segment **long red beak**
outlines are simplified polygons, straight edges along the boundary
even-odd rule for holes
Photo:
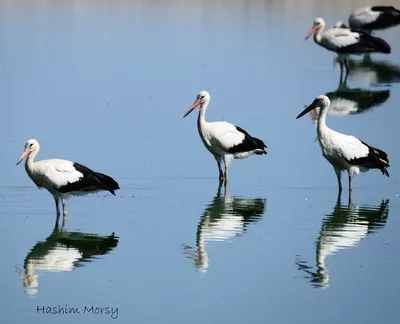
[[[317,29],[317,27],[315,26],[313,26],[308,33],[305,38],[306,41]]]
[[[19,159],[16,165],[20,164],[20,162],[28,156],[30,152],[27,148],[26,150],[24,150]]]
[[[184,115],[183,118],[184,118],[188,115],[196,108],[200,105],[200,101],[201,100],[197,99],[196,100]]]

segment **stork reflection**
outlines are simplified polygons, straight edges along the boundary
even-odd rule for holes
[[[304,261],[300,260],[296,262],[298,269],[305,272],[306,276],[314,287],[325,288],[330,286],[328,284],[329,280],[328,269],[326,265],[326,258],[345,248],[349,248],[356,245],[363,239],[367,238],[368,235],[375,232],[386,224],[389,211],[389,200],[382,201],[380,205],[372,206],[365,205],[358,207],[349,200],[348,204],[341,205],[340,196],[335,205],[332,213],[327,215],[323,222],[319,236],[316,242],[316,271]]]
[[[331,103],[328,114],[334,116],[342,116],[358,114],[379,107],[389,99],[390,95],[390,89],[380,90],[374,90],[358,88],[349,88],[347,85],[347,77],[342,81],[341,79],[338,86],[335,91],[327,92],[325,95],[330,99]],[[320,110],[318,107],[309,113],[315,126],[316,126]]]
[[[67,231],[65,228],[66,224],[66,218],[63,218],[61,227],[59,227],[59,217],[58,215],[53,231],[45,240],[34,245],[25,258],[23,269],[15,269],[18,275],[26,289],[25,292],[30,295],[38,294],[39,276],[38,272],[54,272],[71,271],[78,267],[83,266],[98,256],[107,254],[115,248],[118,244],[118,238],[113,233],[108,236],[101,236],[94,234]]]
[[[197,229],[196,238],[196,249],[186,245],[184,247],[184,253],[188,258],[192,259],[197,270],[202,272],[206,272],[209,266],[209,259],[206,247],[210,242],[221,241],[227,241],[235,237],[243,235],[246,232],[248,224],[259,221],[264,213],[266,205],[266,199],[260,198],[253,199],[237,197],[229,197],[226,186],[220,185],[216,195],[211,202],[206,208],[200,219]],[[222,186],[225,192],[221,195]]]
[[[351,77],[352,81],[360,84],[371,85],[385,84],[398,83],[400,82],[400,67],[397,65],[386,60],[379,60],[373,59],[369,56],[367,56],[360,60],[354,59],[348,59],[348,63],[350,70],[349,76]],[[335,58],[334,61],[335,66],[339,66],[340,62],[338,58]]]

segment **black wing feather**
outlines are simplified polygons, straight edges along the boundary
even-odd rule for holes
[[[74,192],[87,192],[99,190],[106,190],[115,195],[115,190],[120,189],[118,183],[112,178],[104,174],[93,171],[85,166],[76,162],[73,165],[75,169],[84,175],[77,182],[69,183],[56,189],[63,193]]]
[[[232,154],[246,152],[248,152],[256,150],[261,150],[261,152],[256,154],[260,155],[264,154],[268,154],[267,153],[265,149],[267,147],[263,141],[250,135],[243,129],[242,128],[235,125],[236,129],[240,132],[244,134],[245,136],[244,140],[239,144],[232,147],[228,149],[228,152]]]
[[[368,147],[369,151],[367,156],[359,158],[355,158],[350,160],[345,159],[351,164],[354,165],[358,165],[366,168],[373,169],[378,169],[385,175],[389,178],[389,174],[386,168],[390,167],[388,158],[387,153],[379,149],[373,147],[361,141],[365,145]]]
[[[395,26],[399,24],[400,24],[400,11],[392,6],[375,6],[371,7],[372,12],[373,11],[381,12],[381,13],[376,20],[370,23],[364,25],[361,27],[367,30],[375,30],[386,29],[386,28]]]
[[[372,36],[365,32],[357,31],[360,35],[359,39],[357,43],[337,48],[337,53],[346,54],[353,54],[374,53],[372,52],[378,53],[382,53],[387,54],[391,53],[391,47],[386,41],[381,38]]]

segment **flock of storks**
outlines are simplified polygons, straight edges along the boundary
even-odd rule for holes
[[[400,11],[391,6],[372,6],[355,10],[349,17],[349,26],[339,22],[331,29],[324,31],[325,23],[322,18],[317,18],[306,38],[314,34],[314,41],[326,49],[337,53],[339,57],[342,77],[344,64],[347,74],[349,70],[347,59],[349,55],[356,55],[374,53],[384,53],[389,54],[391,50],[389,44],[381,38],[372,35],[372,31],[384,29],[400,24]],[[26,142],[24,151],[18,161],[17,165],[26,157],[25,167],[29,176],[39,189],[45,188],[53,195],[56,205],[57,215],[60,215],[59,203],[61,199],[64,218],[67,214],[65,203],[69,195],[80,195],[105,190],[115,195],[115,190],[119,189],[118,183],[112,178],[104,174],[92,170],[81,164],[72,161],[56,159],[33,162],[40,149],[39,142],[33,138]],[[349,197],[352,191],[352,175],[378,168],[384,175],[388,176],[389,159],[386,153],[363,142],[353,136],[344,135],[327,127],[325,122],[331,99],[324,95],[320,95],[296,117],[298,118],[319,107],[317,127],[318,140],[324,157],[332,164],[338,179],[339,192],[342,192],[341,171],[347,171],[349,182]],[[228,180],[228,169],[232,159],[242,159],[255,155],[265,155],[267,147],[263,141],[252,136],[243,129],[227,122],[206,122],[205,113],[210,101],[210,94],[206,91],[201,91],[192,105],[183,117],[186,117],[199,106],[198,122],[197,122],[199,134],[204,145],[217,161],[220,183]],[[224,171],[221,165],[223,161]]]

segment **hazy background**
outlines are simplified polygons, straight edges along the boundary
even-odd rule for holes
[[[36,306],[118,307],[120,323],[266,323],[320,322],[331,323],[397,323],[399,225],[399,170],[398,166],[400,53],[399,27],[376,33],[392,45],[391,55],[372,55],[372,63],[362,64],[362,57],[355,57],[345,91],[358,94],[359,101],[339,116],[328,116],[328,125],[338,131],[351,134],[387,152],[391,163],[389,179],[374,171],[355,177],[352,204],[347,201],[347,176],[343,177],[345,192],[338,203],[336,177],[330,164],[323,159],[316,139],[316,129],[309,115],[294,119],[317,95],[328,93],[338,96],[339,73],[335,55],[304,39],[316,17],[323,17],[330,28],[338,20],[346,21],[352,10],[369,3],[360,1],[13,1],[0,1],[0,103],[2,107],[0,169],[0,290],[3,296],[0,313],[5,322],[70,323],[104,323],[113,320],[107,315],[42,315],[36,313]],[[42,144],[38,159],[67,158],[114,177],[122,187],[115,197],[105,194],[70,199],[67,203],[69,214],[66,224],[55,224],[55,205],[49,192],[37,190],[22,166],[14,166],[28,138],[36,138]],[[216,160],[204,149],[196,129],[196,111],[183,120],[182,116],[202,89],[211,92],[208,121],[228,120],[267,142],[269,155],[232,162],[227,193],[218,189]]]

